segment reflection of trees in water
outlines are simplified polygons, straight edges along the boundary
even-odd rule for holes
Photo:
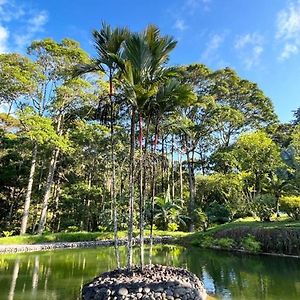
[[[228,290],[234,299],[287,299],[287,291],[288,293],[288,299],[300,299],[300,290],[296,288],[300,281],[300,261],[296,259],[290,258],[251,255],[219,251],[205,250],[192,248],[187,250],[187,257],[189,269],[203,279],[206,271],[213,279],[213,283],[216,294],[221,294]]]
[[[17,259],[14,264],[14,267],[11,281],[10,288],[8,296],[8,300],[13,300],[16,286],[16,283],[18,278],[20,262],[19,259]]]
[[[296,300],[300,299],[300,260],[275,257],[247,255],[236,253],[191,248],[187,249],[175,246],[157,246],[153,246],[153,263],[185,267],[209,283],[209,290],[220,295],[232,295],[233,299],[245,300],[254,299],[283,299]],[[113,247],[109,248],[64,250],[3,256],[1,263],[1,275],[9,272],[8,276],[0,276],[0,299],[13,299],[14,294],[16,298],[45,300],[56,299],[80,299],[80,287],[101,273],[116,268],[116,261]],[[120,247],[120,258],[121,266],[126,266],[126,247]],[[139,248],[134,248],[134,262],[139,262]],[[149,254],[149,248],[146,248],[146,260]]]

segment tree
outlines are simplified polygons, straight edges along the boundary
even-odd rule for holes
[[[61,136],[63,133],[64,117],[65,111],[73,101],[81,97],[76,95],[78,92],[78,88],[86,87],[84,83],[77,80],[71,80],[73,67],[78,63],[88,62],[88,55],[81,49],[78,43],[69,39],[64,39],[60,44],[51,39],[45,39],[41,41],[34,41],[28,49],[28,53],[33,57],[35,62],[43,76],[38,85],[36,96],[33,100],[34,107],[42,114],[46,112],[51,113],[55,120],[56,130],[57,134]],[[38,233],[42,234],[46,221],[46,217],[48,202],[50,196],[52,184],[60,149],[57,146],[53,151],[50,159],[47,180],[43,202],[42,210],[38,229]]]
[[[36,114],[32,109],[28,108],[21,112],[19,118],[24,132],[24,136],[28,137],[33,143],[32,157],[30,171],[25,200],[22,220],[20,232],[21,235],[26,233],[31,197],[32,190],[37,158],[38,145],[48,144],[57,145],[64,145],[64,141],[62,141],[60,136],[57,134],[50,118],[44,117]]]
[[[75,73],[79,75],[82,74],[99,71],[104,72],[108,75],[109,81],[109,91],[108,95],[110,100],[110,126],[111,148],[111,156],[112,166],[111,171],[112,175],[111,190],[111,198],[113,209],[114,235],[115,248],[117,248],[117,238],[118,224],[117,215],[116,192],[115,182],[116,182],[115,168],[114,127],[115,112],[113,80],[119,68],[118,63],[120,63],[121,47],[123,43],[130,33],[126,28],[117,28],[113,29],[107,24],[103,23],[100,31],[93,30],[94,41],[97,52],[97,57],[89,64],[77,65]]]
[[[272,103],[269,98],[265,96],[263,92],[258,88],[257,84],[241,78],[231,68],[227,68],[213,72],[209,78],[211,82],[210,87],[210,93],[214,98],[217,105],[214,113],[216,114],[214,130],[218,138],[219,145],[222,147],[228,147],[240,133],[244,132],[250,129],[261,129],[277,121],[277,120]]]
[[[279,167],[281,161],[279,148],[272,140],[264,131],[255,131],[257,132],[246,133],[240,136],[235,145],[233,152],[235,157],[238,164],[237,168],[241,171],[248,173],[248,185],[255,187],[254,188],[252,197],[263,192],[263,182],[266,177],[270,172],[274,172],[275,169]]]
[[[37,72],[37,67],[30,59],[19,54],[0,54],[0,76],[1,80],[0,87],[0,103],[8,103],[11,107],[16,100],[22,96],[26,97],[32,93],[36,86],[36,79],[39,75]]]

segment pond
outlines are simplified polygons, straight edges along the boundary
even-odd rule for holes
[[[218,299],[261,300],[287,299],[292,300],[300,300],[300,259],[269,256],[255,256],[229,252],[206,250],[195,248],[186,248],[175,246],[159,245],[154,248],[154,254],[153,263],[165,264],[187,268],[202,279],[208,292]],[[59,299],[70,300],[80,299],[80,287],[85,283],[104,271],[115,269],[114,248],[91,248],[89,249],[57,250],[56,251],[0,255],[0,299],[17,300],[33,299],[44,300]],[[121,263],[125,265],[126,250],[123,246],[120,250],[121,254]],[[134,258],[138,261],[138,252],[136,248]]]

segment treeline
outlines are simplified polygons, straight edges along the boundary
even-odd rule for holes
[[[175,67],[168,65],[169,54],[176,45],[173,38],[161,35],[156,26],[150,26],[140,33],[133,33],[124,28],[112,29],[104,23],[100,30],[93,33],[97,56],[92,58],[73,40],[65,39],[60,42],[49,39],[31,42],[26,57],[19,54],[0,54],[0,102],[9,108],[0,114],[1,125],[0,174],[0,231],[3,235],[81,230],[92,231],[115,231],[137,226],[170,230],[191,230],[204,228],[214,222],[225,222],[240,217],[257,215],[263,220],[269,220],[272,214],[284,211],[298,219],[300,178],[300,107],[294,113],[294,120],[285,124],[279,123],[271,101],[256,84],[241,78],[230,68],[213,71],[201,64]]]

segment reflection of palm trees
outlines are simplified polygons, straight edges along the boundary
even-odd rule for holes
[[[18,259],[16,259],[14,266],[12,278],[11,282],[10,289],[8,297],[8,300],[13,300],[14,298],[15,291],[17,279],[18,279],[20,263],[20,260]]]

